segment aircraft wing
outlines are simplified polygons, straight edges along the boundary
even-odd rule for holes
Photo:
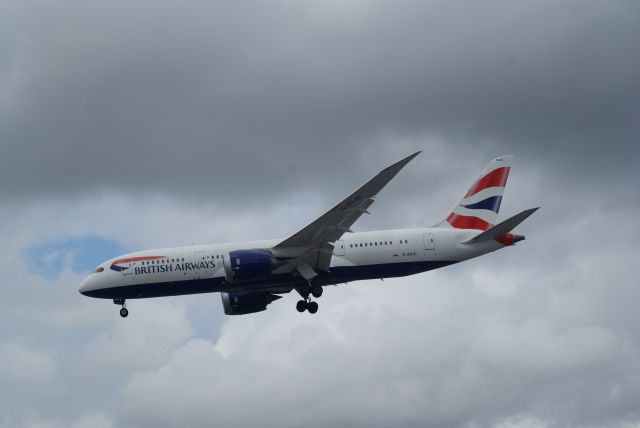
[[[332,243],[339,239],[345,232],[349,232],[350,228],[373,203],[376,195],[390,182],[403,167],[420,153],[419,151],[387,167],[331,209],[314,221],[288,238],[279,243],[273,248],[273,252],[290,261],[273,273],[284,273],[295,269],[302,265],[308,264],[310,268],[324,270],[328,270],[333,248]],[[299,272],[306,278],[314,274],[305,267],[301,268],[307,272]]]

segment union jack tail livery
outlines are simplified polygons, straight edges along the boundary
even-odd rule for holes
[[[444,228],[487,230],[496,224],[497,218],[510,169],[513,156],[503,156],[492,160],[465,194],[456,204],[449,215],[436,226]]]

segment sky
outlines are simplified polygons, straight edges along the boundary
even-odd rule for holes
[[[640,427],[640,288],[637,282],[640,137],[640,2],[619,0],[461,1],[457,0],[325,1],[0,0],[0,323],[0,428],[98,428],[246,426],[283,427],[454,427],[471,428]],[[265,313],[225,318],[217,293],[131,301],[126,321],[110,301],[82,297],[77,290],[82,279],[100,262],[128,251],[182,245],[286,237],[305,225],[387,165],[418,150],[423,150],[380,194],[370,211],[353,226],[354,231],[429,226],[439,221],[492,158],[511,153],[515,158],[502,206],[501,219],[531,207],[543,207],[516,230],[528,239],[513,247],[454,266],[406,278],[364,282],[326,288],[317,315],[296,313],[294,293],[272,304]]]

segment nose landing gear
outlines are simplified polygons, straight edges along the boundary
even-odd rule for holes
[[[126,318],[128,315],[128,310],[126,307],[126,299],[122,298],[116,298],[114,299],[113,300],[114,304],[121,305],[121,308],[119,312],[122,318]]]

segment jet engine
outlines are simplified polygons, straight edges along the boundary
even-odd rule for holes
[[[259,249],[253,249],[251,250],[238,250],[229,252],[223,261],[225,272],[226,280],[233,283],[251,281],[262,279],[269,277],[276,265],[276,261],[273,255],[270,251]]]
[[[225,314],[230,315],[240,315],[262,311],[266,310],[268,304],[282,297],[268,292],[242,293],[232,293],[222,292],[221,295]]]

